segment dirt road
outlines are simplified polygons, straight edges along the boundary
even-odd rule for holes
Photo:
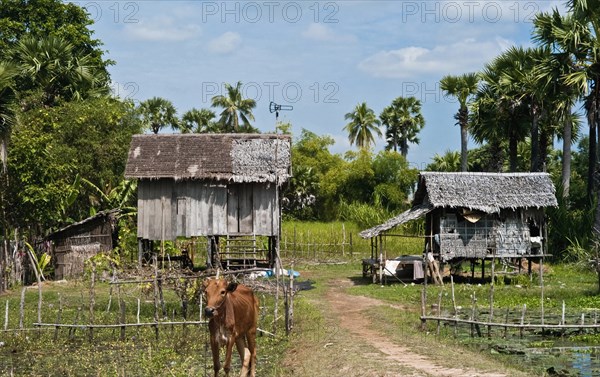
[[[285,370],[281,375],[310,377],[338,376],[363,377],[367,376],[390,377],[453,376],[476,377],[481,376],[498,377],[513,376],[516,374],[474,370],[464,367],[458,362],[462,355],[457,351],[455,360],[445,360],[446,365],[442,365],[425,352],[415,352],[416,347],[410,344],[402,344],[397,337],[391,337],[377,330],[367,313],[375,307],[388,304],[375,299],[347,294],[344,290],[353,284],[349,279],[337,279],[327,282],[326,293],[312,299],[311,304],[320,307],[326,322],[322,329],[308,329],[319,335],[312,337],[300,336],[294,344],[291,351],[286,357]],[[393,308],[403,310],[402,306]]]

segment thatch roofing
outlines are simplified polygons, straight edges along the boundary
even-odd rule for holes
[[[114,209],[101,211],[92,216],[64,227],[46,236],[45,240],[54,240],[58,239],[72,236],[80,233],[89,231],[90,228],[95,226],[99,223],[103,223],[112,219],[116,217],[121,211],[121,209],[116,208]]]
[[[555,189],[548,173],[457,173],[421,172],[417,189],[413,202],[413,208],[375,227],[363,231],[358,234],[364,238],[372,238],[389,229],[420,217],[435,208],[465,208],[486,213],[497,213],[504,209],[553,207],[558,205],[555,195]]]
[[[191,179],[223,180],[237,182],[269,182],[281,184],[290,178],[291,152],[291,137],[287,135],[265,134],[161,134],[157,135],[134,135],[131,142],[125,173],[125,178],[148,179],[170,178],[178,180]]]

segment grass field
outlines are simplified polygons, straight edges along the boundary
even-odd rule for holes
[[[493,343],[480,338],[470,338],[465,328],[456,336],[452,327],[443,327],[436,336],[436,322],[428,322],[425,333],[420,330],[421,285],[394,282],[386,285],[372,284],[361,277],[360,259],[364,254],[358,246],[358,238],[354,232],[354,252],[335,253],[327,251],[319,252],[315,261],[307,253],[301,258],[294,256],[295,269],[301,273],[300,281],[313,288],[295,295],[294,330],[289,338],[283,332],[283,306],[280,301],[278,320],[274,321],[274,296],[260,292],[261,308],[259,327],[267,332],[258,339],[259,355],[258,376],[291,376],[284,361],[299,347],[310,348],[312,344],[327,345],[332,337],[341,337],[334,320],[324,312],[327,303],[321,301],[330,280],[347,279],[354,284],[346,290],[350,294],[375,298],[391,305],[374,307],[368,314],[379,331],[392,334],[396,341],[433,356],[442,365],[452,363],[452,353],[459,349],[465,358],[462,362],[472,367],[487,366],[492,369],[508,366],[519,369],[525,375],[543,375],[548,366],[562,367],[570,362],[535,359],[495,352],[501,342]],[[211,372],[206,327],[193,325],[161,326],[157,340],[154,327],[128,328],[122,340],[120,328],[102,329],[35,328],[32,323],[37,322],[38,289],[30,287],[25,290],[25,302],[21,326],[20,288],[0,295],[0,314],[7,305],[8,316],[0,320],[0,340],[0,375],[31,376],[202,376]],[[120,300],[128,323],[137,323],[139,301],[139,322],[154,322],[154,305],[151,283],[125,285],[118,289],[105,282],[97,282],[94,291],[94,315],[90,309],[90,278],[65,282],[49,282],[43,284],[42,322],[70,324],[118,324],[121,316]],[[552,265],[544,273],[544,293],[543,306],[548,316],[560,314],[564,300],[568,315],[578,319],[584,312],[588,321],[600,307],[596,273],[571,266]],[[517,311],[525,305],[529,314],[536,315],[542,308],[541,288],[536,274],[530,279],[527,274],[497,279],[493,287],[494,305],[500,315],[507,308]],[[312,245],[334,243],[345,230],[347,234],[358,230],[347,224],[296,224],[284,224],[284,234],[311,234]],[[455,288],[456,305],[467,311],[472,307],[474,297],[481,312],[489,308],[490,284],[489,280],[456,283]],[[600,345],[600,337],[595,333],[567,333],[544,340],[525,339],[521,346],[531,348],[549,348],[567,342],[584,346]],[[181,286],[168,285],[164,287],[165,317],[160,320],[182,320]],[[443,309],[452,308],[450,285],[440,286],[427,285],[427,312],[434,312],[441,293]],[[309,362],[334,367],[332,350],[315,349]],[[190,299],[187,320],[199,320],[200,312],[199,302]],[[410,247],[417,253],[420,245],[414,244],[393,245],[400,250]],[[356,359],[356,368],[361,364],[359,356],[350,356],[346,362]],[[284,265],[289,266],[292,260],[284,258]],[[234,370],[240,366],[234,356]],[[276,336],[268,335],[276,329]]]

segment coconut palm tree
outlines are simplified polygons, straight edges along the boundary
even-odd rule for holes
[[[360,148],[369,149],[371,145],[375,143],[374,134],[380,137],[382,136],[381,130],[379,129],[380,121],[377,117],[372,109],[368,107],[366,102],[359,103],[352,112],[345,114],[345,120],[349,121],[343,129],[348,132],[350,144],[355,144]]]
[[[259,132],[251,126],[250,121],[254,121],[254,117],[252,111],[256,106],[256,101],[252,99],[244,99],[242,95],[242,84],[239,80],[235,86],[228,84],[224,84],[228,95],[219,95],[212,97],[212,107],[219,107],[223,109],[221,113],[218,122],[221,127],[223,132]],[[240,118],[242,128],[240,128]]]
[[[418,134],[425,124],[425,120],[421,113],[421,102],[414,97],[398,97],[392,101],[392,105],[385,107],[380,116],[382,124],[386,126],[386,136],[387,144],[386,149],[393,149],[395,152],[399,148],[402,155],[406,158],[408,151],[409,143],[419,144]]]
[[[192,108],[183,114],[181,118],[181,122],[180,129],[182,133],[186,133],[191,132],[196,133],[200,133],[217,132],[218,128],[216,126],[212,121],[216,116],[214,112],[208,109],[199,109]]]
[[[174,129],[179,129],[179,122],[176,115],[176,110],[171,101],[160,97],[154,97],[142,102],[141,102],[138,108],[138,112],[141,120],[145,128],[150,130],[155,134],[168,125]]]
[[[460,128],[461,136],[461,171],[466,172],[468,168],[468,164],[467,160],[468,150],[467,146],[468,140],[468,130],[469,118],[467,102],[469,98],[477,93],[479,79],[476,73],[468,73],[458,76],[446,75],[440,82],[440,88],[446,92],[446,94],[457,98],[459,102],[459,110],[454,116]]]

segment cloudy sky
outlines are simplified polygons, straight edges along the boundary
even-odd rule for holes
[[[180,115],[191,108],[209,108],[212,96],[223,93],[223,83],[244,83],[244,95],[257,101],[255,126],[264,132],[275,130],[275,115],[269,112],[269,102],[293,106],[293,111],[280,112],[280,120],[291,122],[295,137],[305,128],[320,135],[331,135],[336,142],[331,152],[341,153],[352,148],[343,129],[345,114],[364,101],[378,114],[398,96],[414,96],[421,100],[426,125],[420,135],[421,144],[410,146],[408,159],[416,168],[424,168],[436,153],[441,154],[448,150],[459,150],[460,136],[453,117],[458,105],[453,99],[444,97],[439,88],[439,81],[445,74],[460,74],[477,70],[511,45],[530,45],[533,14],[563,4],[550,1],[392,1],[165,1],[82,1],[77,4],[87,7],[94,24],[95,36],[103,41],[109,58],[117,62],[110,70],[116,93],[122,97],[141,101],[157,96],[172,100]],[[378,139],[376,149],[384,148],[384,139]]]

